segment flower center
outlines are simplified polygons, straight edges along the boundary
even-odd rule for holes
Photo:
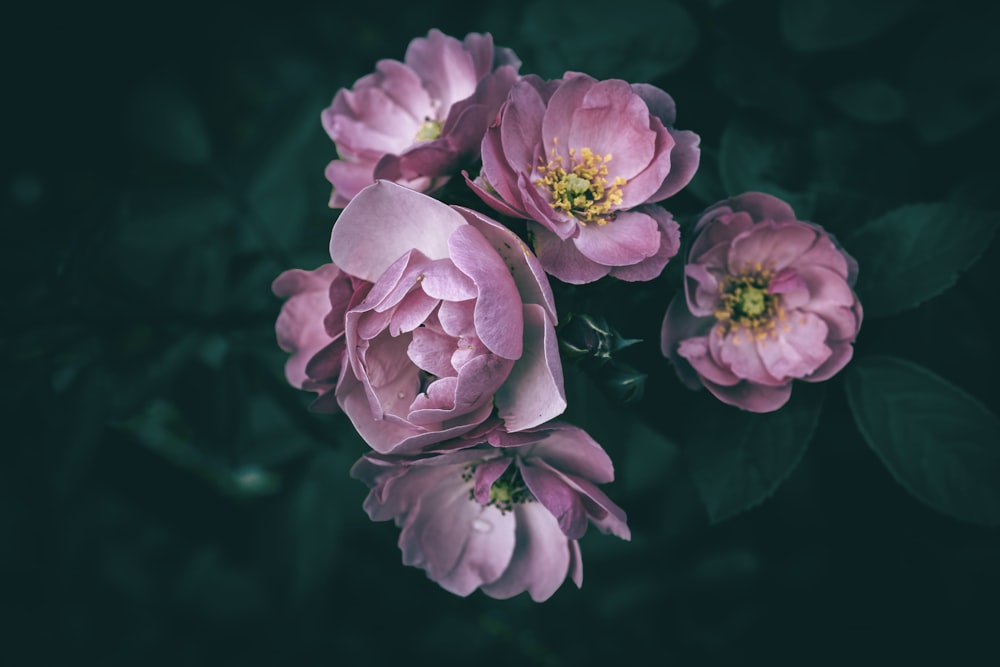
[[[595,222],[599,225],[607,224],[612,218],[613,208],[622,202],[621,187],[627,184],[626,178],[619,177],[609,180],[608,164],[612,158],[611,153],[601,156],[586,147],[578,150],[570,148],[569,153],[569,165],[565,164],[562,156],[558,155],[547,163],[538,165],[537,171],[540,176],[534,183],[540,187],[548,189],[551,196],[550,207],[574,217],[582,224]],[[554,137],[553,145],[559,141]]]
[[[728,275],[719,285],[719,300],[713,313],[719,323],[715,330],[718,335],[724,336],[733,331],[742,330],[751,340],[762,340],[768,337],[777,338],[777,323],[786,319],[780,295],[770,293],[768,289],[774,276],[772,269],[757,263],[751,267],[747,267],[737,275]],[[737,344],[742,341],[736,335],[732,341]]]
[[[535,498],[527,488],[521,476],[520,470],[516,464],[512,463],[502,475],[491,485],[489,499],[485,506],[496,506],[503,514],[512,510],[514,505],[529,502],[533,502]],[[475,471],[477,466],[473,464],[465,468],[462,476],[464,480],[469,481],[475,479]],[[470,499],[475,500],[475,494],[474,489],[470,489],[469,494]]]
[[[425,118],[416,135],[416,140],[421,141],[425,141],[437,139],[440,135],[442,130],[442,124],[429,118]]]

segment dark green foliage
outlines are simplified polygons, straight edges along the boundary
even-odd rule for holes
[[[977,1],[685,0],[664,3],[528,2],[319,3],[293,1],[275,4],[13,3],[1,21],[5,95],[0,258],[7,300],[0,342],[4,436],[0,440],[0,559],[5,665],[641,665],[994,665],[1000,579],[997,313],[1000,62],[997,10]],[[682,277],[679,258],[643,289],[617,282],[586,290],[555,286],[559,310],[602,317],[603,352],[568,366],[569,418],[609,449],[619,479],[606,490],[630,514],[631,543],[590,532],[583,540],[584,589],[565,586],[548,603],[453,597],[401,562],[395,526],[369,522],[362,508],[366,490],[347,471],[365,447],[344,417],[309,412],[309,396],[286,385],[272,327],[280,306],[269,285],[282,269],[323,264],[333,221],[323,169],[335,153],[318,120],[332,96],[434,26],[452,35],[488,30],[523,58],[522,72],[556,76],[566,69],[660,85],[678,104],[678,126],[701,134],[702,163],[693,185],[665,203],[686,231],[703,207],[749,188],[788,198],[799,215],[832,230],[860,264],[859,288],[866,315],[851,366],[822,387],[796,383],[790,405],[773,415],[749,416],[681,386],[658,347],[660,320]]]

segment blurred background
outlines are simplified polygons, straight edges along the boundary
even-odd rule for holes
[[[608,319],[627,337],[642,338],[629,361],[649,374],[644,399],[623,407],[597,389],[575,399],[573,412],[611,453],[619,477],[607,491],[629,513],[634,539],[628,544],[592,531],[583,539],[585,586],[565,585],[548,603],[453,596],[401,561],[394,525],[370,522],[360,507],[367,490],[347,473],[364,448],[345,419],[308,412],[309,396],[286,385],[272,327],[280,306],[268,285],[283,269],[323,264],[333,220],[323,168],[336,155],[318,120],[332,96],[434,26],[453,36],[487,31],[524,61],[520,71],[554,78],[566,70],[658,84],[678,102],[678,126],[702,135],[703,165],[693,185],[667,205],[686,221],[711,202],[752,188],[785,197],[800,215],[845,236],[861,223],[903,204],[949,201],[996,213],[1000,140],[1000,11],[975,1],[687,0],[656,3],[458,3],[195,3],[16,4],[2,18],[3,115],[0,267],[8,300],[0,340],[4,432],[0,454],[0,665],[238,665],[507,664],[530,665],[648,664],[689,665],[1000,664],[995,632],[1000,625],[1000,532],[940,515],[907,493],[865,445],[850,416],[838,377],[824,387],[826,405],[807,449],[778,490],[759,506],[712,525],[685,462],[705,397],[682,390],[658,352],[657,329],[674,285],[619,298]],[[915,309],[864,322],[858,352],[887,352],[920,362],[999,412],[995,242],[951,289]],[[570,371],[587,388],[588,368]]]

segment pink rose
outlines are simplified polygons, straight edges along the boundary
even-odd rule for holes
[[[613,466],[605,451],[582,430],[571,425],[555,422],[515,435],[492,429],[464,438],[457,446],[481,445],[417,458],[368,454],[355,463],[350,474],[366,483],[371,490],[363,506],[373,521],[393,520],[402,528],[399,541],[405,564],[422,568],[430,578],[452,593],[466,596],[478,588],[491,597],[505,599],[526,591],[536,602],[548,599],[569,576],[579,588],[582,583],[582,563],[578,540],[591,522],[602,532],[630,539],[625,513],[596,486],[613,480]]]
[[[704,386],[723,402],[754,412],[776,411],[789,399],[794,378],[814,383],[828,379],[849,362],[862,319],[862,307],[852,289],[857,273],[857,263],[818,225],[797,220],[791,208],[783,201],[764,193],[747,193],[718,203],[707,210],[697,222],[685,269],[685,291],[674,298],[667,311],[661,331],[662,353],[673,361],[681,379],[692,388]]]
[[[691,180],[699,163],[698,135],[673,129],[675,107],[671,96],[656,87],[617,80],[598,81],[584,74],[570,72],[560,80],[544,82],[536,76],[527,76],[516,83],[482,141],[482,171],[475,180],[466,179],[483,201],[503,214],[528,219],[536,251],[544,269],[564,282],[588,283],[607,275],[630,281],[654,279],[679,248],[678,225],[667,211],[651,204],[673,195]]]
[[[514,233],[475,211],[446,205],[430,197],[384,180],[360,192],[342,212],[333,230],[330,249],[333,262],[349,275],[374,283],[365,297],[347,310],[345,320],[346,359],[349,365],[335,391],[339,403],[365,441],[379,453],[412,452],[468,432],[488,419],[495,411],[509,432],[521,431],[552,419],[565,409],[562,372],[554,328],[556,313],[551,289],[537,260]]]
[[[411,40],[403,61],[381,60],[373,73],[358,80],[351,90],[339,89],[331,105],[321,113],[324,129],[335,143],[339,158],[327,165],[326,176],[333,186],[330,205],[340,209],[364,187],[384,178],[429,193],[441,187],[464,166],[478,159],[481,137],[517,77],[518,60],[509,49],[494,48],[491,35],[470,33],[462,42],[435,29],[425,38]]]

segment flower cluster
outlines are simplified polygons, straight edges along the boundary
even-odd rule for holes
[[[292,386],[315,393],[314,410],[343,412],[371,450],[356,462],[351,474],[370,488],[364,507],[372,520],[395,520],[404,563],[421,568],[443,588],[463,596],[477,589],[500,599],[527,591],[534,600],[548,599],[567,579],[582,584],[580,540],[589,525],[623,539],[631,538],[624,512],[597,487],[614,479],[611,458],[584,430],[562,418],[567,405],[558,331],[569,315],[557,308],[558,290],[604,279],[636,284],[656,279],[681,248],[681,227],[662,203],[688,185],[699,165],[699,135],[677,128],[674,99],[657,87],[569,72],[555,81],[518,73],[520,62],[510,50],[495,47],[490,35],[470,34],[461,41],[434,30],[409,44],[404,61],[381,60],[373,73],[337,93],[321,119],[338,152],[325,172],[333,187],[330,206],[342,209],[330,236],[330,262],[313,270],[288,269],[273,282],[273,293],[286,299],[276,324],[278,345],[289,354],[285,374]],[[684,287],[667,309],[661,333],[662,349],[685,383],[749,411],[775,411],[789,398],[793,379],[826,380],[849,360],[862,311],[852,290],[857,265],[819,226],[797,220],[787,204],[762,193],[748,193],[712,206],[694,225],[684,271]],[[465,187],[483,202],[485,210],[450,204],[442,193]]]

